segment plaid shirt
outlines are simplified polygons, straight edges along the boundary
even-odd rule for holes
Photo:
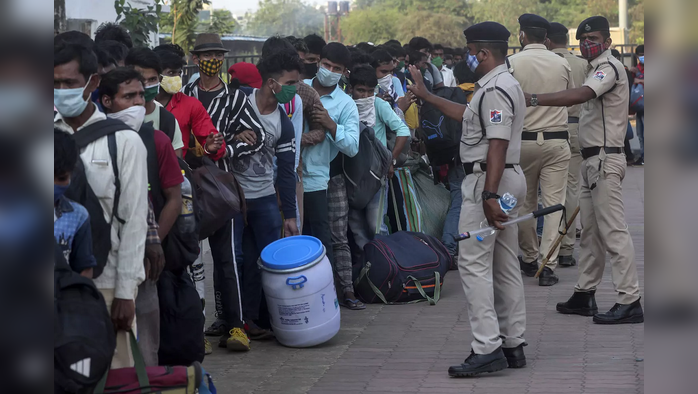
[[[324,108],[319,95],[315,89],[301,81],[297,85],[296,93],[300,96],[303,104],[303,116],[309,121],[309,131],[319,130],[323,130],[323,127],[318,123],[310,123],[315,107]]]
[[[158,233],[159,226],[156,220],[152,204],[149,200],[147,220],[148,228],[146,240],[146,245],[155,244],[160,244],[161,242]]]

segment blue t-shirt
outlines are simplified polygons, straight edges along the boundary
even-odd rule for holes
[[[89,215],[86,209],[81,205],[65,197],[61,197],[54,209],[54,236],[56,241],[63,251],[66,260],[74,271],[79,273],[86,269],[97,266],[92,250],[92,239]]]

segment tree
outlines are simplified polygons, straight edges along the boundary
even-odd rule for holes
[[[360,9],[352,12],[346,17],[341,20],[341,26],[344,42],[348,44],[355,44],[361,42],[365,42],[382,43],[396,37],[397,22],[401,20],[401,15],[398,9],[379,6],[368,9]]]
[[[224,9],[214,9],[212,13],[211,20],[212,18],[211,24],[206,27],[205,31],[209,33],[228,34],[232,34],[235,29],[235,22],[232,15],[231,11]]]
[[[281,35],[293,35],[298,37],[302,37],[313,33],[322,34],[324,30],[324,13],[298,0],[261,0],[257,11],[251,18],[247,26],[246,33],[251,34],[264,36]]]
[[[425,37],[431,42],[453,47],[463,47],[466,43],[463,31],[470,24],[467,20],[463,18],[451,15],[433,13],[428,11],[412,11],[407,14],[397,28],[396,37],[400,42],[408,42],[411,38],[416,36]]]
[[[170,13],[172,17],[172,43],[180,45],[187,53],[193,46],[196,34],[196,28],[198,24],[198,13],[203,7],[204,3],[209,4],[209,0],[172,0]]]
[[[114,0],[114,7],[117,14],[116,22],[126,28],[130,33],[134,46],[139,47],[147,47],[150,43],[150,33],[158,31],[158,26],[159,16],[161,12],[162,4],[162,0],[155,0],[153,5],[148,7],[144,10],[134,7],[125,0]]]

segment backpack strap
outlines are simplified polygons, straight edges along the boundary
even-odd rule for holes
[[[177,121],[173,114],[167,111],[165,107],[159,107],[160,123],[160,130],[164,132],[168,136],[171,142],[173,140],[176,128],[176,123]]]

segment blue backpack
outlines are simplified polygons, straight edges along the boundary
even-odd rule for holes
[[[630,95],[630,109],[635,112],[644,112],[644,84],[634,84],[631,90]]]

